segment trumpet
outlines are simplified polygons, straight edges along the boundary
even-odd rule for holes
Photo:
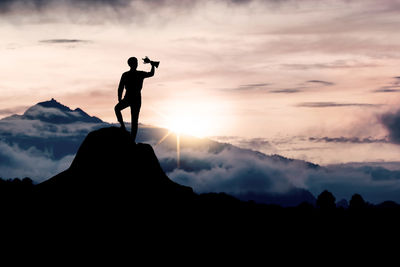
[[[151,61],[146,55],[146,57],[142,59],[144,64],[148,64],[149,63],[153,66],[157,68],[158,68],[160,62],[158,61]]]

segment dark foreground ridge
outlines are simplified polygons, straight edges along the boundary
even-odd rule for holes
[[[243,202],[233,197],[223,193],[218,194],[212,193],[199,195],[193,192],[192,188],[178,184],[169,179],[162,169],[158,160],[151,146],[147,144],[135,144],[128,132],[116,127],[107,127],[89,133],[81,145],[70,167],[57,175],[37,185],[29,185],[29,180],[25,179],[19,183],[10,183],[15,190],[4,188],[1,198],[9,203],[6,207],[6,212],[15,213],[11,217],[16,218],[20,216],[34,216],[41,220],[60,218],[59,222],[64,224],[64,220],[77,219],[84,221],[94,221],[98,224],[121,223],[144,223],[153,222],[158,220],[182,223],[181,219],[188,220],[203,220],[207,221],[215,216],[222,218],[233,210],[236,218],[238,211],[248,206],[258,206],[251,203]]]
[[[360,196],[352,201],[349,209],[337,208],[334,203],[334,197],[328,192],[323,192],[318,199],[316,208],[309,204],[302,204],[297,207],[288,208],[242,201],[223,193],[196,194],[190,187],[183,186],[170,180],[163,171],[151,146],[146,144],[135,144],[128,132],[115,127],[109,127],[91,132],[82,143],[70,167],[65,171],[38,185],[33,185],[28,178],[18,182],[9,182],[7,188],[4,181],[0,185],[0,195],[2,207],[3,222],[22,224],[43,233],[62,232],[79,236],[90,233],[97,237],[118,233],[122,236],[133,235],[137,238],[142,234],[147,239],[149,234],[154,235],[191,236],[192,241],[203,236],[217,236],[224,235],[236,238],[240,236],[251,237],[259,236],[281,238],[285,236],[319,236],[323,233],[333,236],[339,232],[342,237],[345,233],[360,234],[385,231],[398,226],[400,209],[396,203],[387,203],[382,206],[368,206]]]
[[[71,204],[82,204],[94,201],[104,204],[109,203],[117,204],[121,206],[152,205],[159,203],[179,205],[181,199],[191,200],[195,195],[192,189],[178,184],[170,180],[163,171],[151,146],[147,144],[135,144],[128,132],[116,127],[109,127],[91,132],[82,143],[69,169],[36,186],[37,194],[49,197],[67,206]]]

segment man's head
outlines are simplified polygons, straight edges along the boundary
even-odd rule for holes
[[[138,61],[136,57],[130,57],[127,62],[129,66],[133,69],[136,69],[138,65]]]

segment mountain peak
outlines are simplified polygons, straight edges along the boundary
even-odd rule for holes
[[[26,110],[22,117],[24,119],[35,120],[39,120],[45,122],[56,124],[61,124],[79,122],[98,123],[102,123],[103,121],[96,117],[89,115],[81,109],[77,108],[73,110],[52,98],[52,99],[48,101],[40,102]]]
[[[55,100],[53,97],[51,100],[42,102],[38,102],[40,103],[36,104],[46,108],[55,108],[64,111],[71,112],[72,110],[68,107]]]

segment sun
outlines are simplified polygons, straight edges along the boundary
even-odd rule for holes
[[[206,136],[209,131],[209,124],[207,123],[207,119],[197,115],[190,114],[182,114],[178,115],[174,115],[166,118],[165,126],[171,131],[179,135],[188,135],[201,138]]]
[[[225,130],[226,125],[231,122],[226,120],[227,115],[226,111],[230,110],[230,106],[226,102],[215,97],[211,99],[210,95],[203,92],[187,92],[184,94],[177,95],[170,100],[151,107],[151,111],[156,115],[154,124],[167,129],[173,133],[181,135],[187,135],[200,138],[214,136],[222,130]]]

